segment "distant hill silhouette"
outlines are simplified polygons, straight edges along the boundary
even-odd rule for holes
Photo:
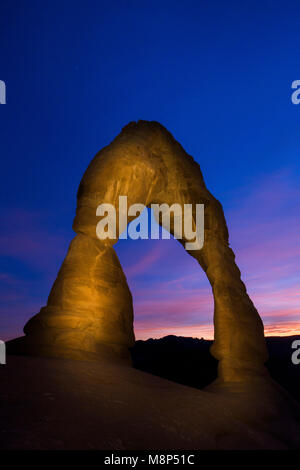
[[[212,341],[197,338],[181,337],[171,335],[160,339],[149,339],[145,341],[138,340],[131,351],[133,363],[134,367],[141,370],[179,383],[197,388],[202,388],[210,384],[217,376],[217,367],[218,361],[213,358],[209,351]],[[300,365],[294,365],[291,360],[291,356],[293,352],[291,347],[292,343],[295,339],[300,339],[300,336],[291,336],[287,337],[267,337],[266,341],[270,357],[266,365],[273,379],[283,386],[286,389],[300,402]]]

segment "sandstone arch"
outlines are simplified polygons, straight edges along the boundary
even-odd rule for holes
[[[132,298],[126,279],[113,246],[116,241],[100,241],[96,236],[96,208],[100,203],[105,202],[117,205],[119,195],[128,195],[128,205],[139,202],[148,206],[152,203],[205,203],[205,240],[203,250],[189,252],[196,259],[204,270],[211,284],[214,298],[214,318],[215,338],[211,352],[219,361],[219,378],[226,381],[244,380],[265,374],[264,363],[267,357],[262,322],[240,278],[240,272],[235,262],[235,256],[228,243],[228,232],[221,204],[207,190],[199,166],[163,126],[155,122],[140,121],[128,124],[111,144],[101,150],[92,160],[81,181],[77,197],[77,208],[73,228],[77,234],[70,244],[69,250],[50,293],[47,305],[24,326],[25,335],[24,346],[29,354],[65,356],[77,358],[126,357],[130,346],[134,344]]]

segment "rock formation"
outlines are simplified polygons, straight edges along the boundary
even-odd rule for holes
[[[214,317],[215,339],[210,353],[219,360],[218,379],[225,381],[241,381],[265,375],[264,363],[267,358],[262,322],[255,307],[249,297],[240,276],[233,252],[229,246],[227,228],[221,204],[211,194],[207,189],[199,166],[163,126],[155,122],[139,121],[128,124],[111,144],[101,150],[94,158],[85,172],[78,190],[76,215],[73,226],[76,235],[70,245],[68,252],[49,295],[47,305],[24,326],[25,335],[22,347],[24,352],[37,355],[47,355],[98,360],[105,357],[118,359],[128,357],[128,348],[134,344],[132,297],[123,271],[113,246],[117,240],[99,240],[96,235],[96,226],[99,219],[96,215],[96,207],[103,202],[118,206],[119,195],[128,195],[128,205],[141,202],[147,206],[153,203],[205,204],[205,240],[203,249],[187,252],[196,259],[204,270],[212,287],[214,299]]]

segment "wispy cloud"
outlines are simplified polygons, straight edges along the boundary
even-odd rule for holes
[[[47,224],[47,214],[43,213],[25,211],[18,209],[12,209],[2,214],[2,221],[0,233],[0,256],[13,258],[13,259],[24,262],[34,269],[40,269],[44,270],[50,267],[65,255],[68,242],[67,237],[55,226],[49,226],[49,221]]]
[[[6,340],[21,334],[24,325],[29,318],[40,310],[41,306],[45,305],[52,284],[66,252],[69,240],[58,227],[49,223],[48,214],[17,209],[4,210],[1,217],[0,236],[0,254],[2,269],[0,273],[0,338]]]

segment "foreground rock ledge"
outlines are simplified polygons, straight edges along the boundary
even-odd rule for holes
[[[292,449],[300,447],[299,406],[271,381],[260,380],[249,384],[244,382],[215,385],[202,391],[180,385],[136,370],[130,367],[104,361],[100,363],[62,359],[14,356],[8,356],[7,365],[0,368],[1,385],[0,390],[0,449],[105,449],[110,450],[143,449]]]

